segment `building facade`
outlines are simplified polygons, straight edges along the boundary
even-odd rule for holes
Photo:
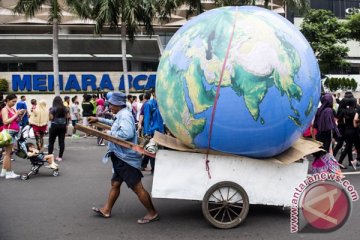
[[[64,7],[62,17],[62,21],[59,27],[59,51],[60,85],[63,91],[94,91],[98,88],[102,89],[123,88],[123,77],[120,29],[112,30],[105,28],[101,36],[95,35],[94,30],[95,22],[88,20],[81,20]],[[12,10],[16,4],[17,0],[0,0],[0,78],[6,79],[10,84],[10,89],[16,92],[27,91],[49,91],[53,90],[52,61],[52,26],[47,22],[49,6],[44,5],[34,18],[27,19],[22,15],[15,15]],[[149,36],[139,31],[135,37],[134,41],[127,40],[127,50],[126,54],[128,66],[131,91],[141,91],[153,86],[157,68],[162,52],[169,40],[178,29],[192,17],[188,15],[189,6],[180,6],[171,16],[169,22],[162,22],[156,18],[154,22],[154,35]],[[312,8],[322,8],[332,10],[340,19],[347,12],[357,10],[360,0],[316,0],[311,2]],[[360,56],[360,49],[359,44],[350,42],[349,61],[353,61],[354,71],[356,73]],[[270,9],[284,16],[286,15],[281,0],[273,0],[268,2]],[[213,0],[202,0],[202,6],[205,11],[215,7]],[[256,5],[263,5],[264,0],[257,0]],[[295,23],[299,22],[295,17]]]

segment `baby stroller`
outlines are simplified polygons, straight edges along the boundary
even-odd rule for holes
[[[47,162],[46,160],[32,157],[28,157],[28,153],[26,143],[27,143],[27,139],[29,136],[30,126],[26,126],[22,128],[21,128],[18,135],[15,138],[17,142],[17,149],[15,153],[17,156],[21,158],[30,160],[32,167],[31,166],[31,171],[26,174],[21,175],[21,180],[25,180],[29,179],[31,175],[39,174],[38,173],[40,168]],[[55,177],[59,175],[59,169],[49,169],[52,170],[52,175]]]

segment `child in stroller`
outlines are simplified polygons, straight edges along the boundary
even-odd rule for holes
[[[55,170],[59,169],[58,168],[58,164],[55,163],[53,154],[49,154],[45,155],[44,153],[39,152],[39,151],[35,146],[33,143],[26,143],[27,153],[27,155],[29,159],[32,163],[43,162],[44,164],[45,160],[49,165],[45,167]]]
[[[17,145],[18,147],[16,153],[17,156],[22,158],[29,159],[32,165],[31,171],[28,173],[21,176],[21,179],[24,180],[28,179],[31,175],[36,174],[38,173],[40,168],[47,162],[48,164],[47,168],[53,170],[53,176],[58,176],[58,164],[55,163],[53,154],[48,154],[46,155],[38,150],[35,146],[34,144],[26,142],[26,129],[21,129],[20,134],[17,140]]]

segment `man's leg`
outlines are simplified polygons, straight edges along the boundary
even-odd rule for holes
[[[54,145],[57,135],[57,131],[55,126],[51,126],[49,132],[49,138],[48,142],[49,140],[48,149],[48,154],[52,154],[53,153]]]
[[[36,131],[37,132],[34,132],[36,143],[38,151],[39,150],[41,150],[40,136],[40,132]]]
[[[150,160],[151,169],[151,173],[153,174],[155,169],[155,158],[151,158],[150,156],[149,160]]]
[[[140,181],[134,186],[133,190],[137,195],[140,201],[146,209],[147,210],[147,214],[145,215],[143,219],[152,219],[157,216],[157,212],[154,207],[150,196],[143,186],[141,181]]]
[[[109,216],[111,215],[111,211],[115,203],[118,198],[120,193],[120,189],[122,182],[116,181],[112,181],[111,183],[111,187],[107,201],[104,206],[99,210],[104,214]]]
[[[144,155],[142,160],[141,167],[144,171],[147,166],[149,162],[149,159],[150,157],[146,155]]]

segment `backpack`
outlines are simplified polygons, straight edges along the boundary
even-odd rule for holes
[[[356,112],[356,108],[354,107],[348,107],[344,109],[343,110],[343,117],[345,121],[345,122],[350,121],[352,121],[354,119]]]

